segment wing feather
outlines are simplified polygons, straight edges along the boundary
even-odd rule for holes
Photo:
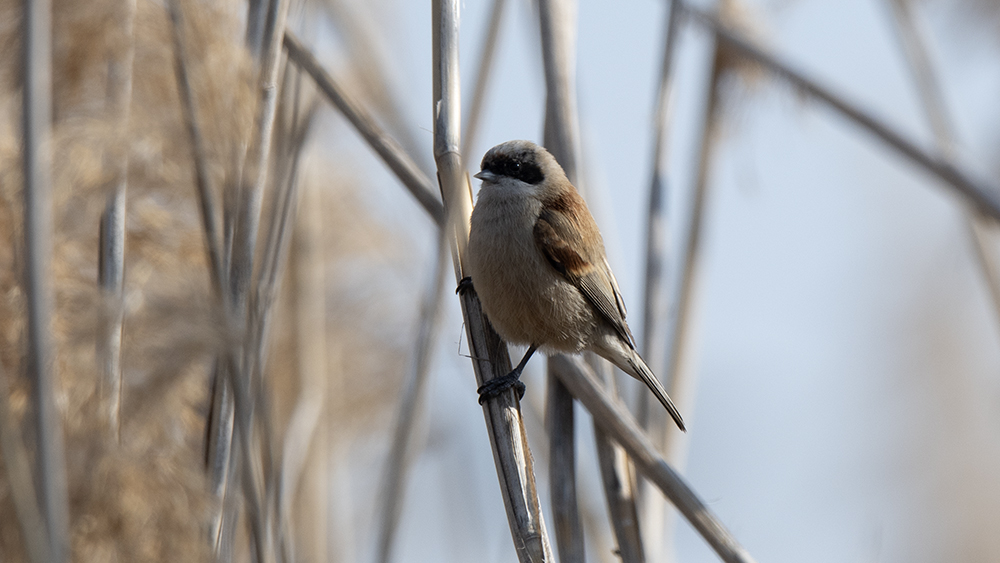
[[[634,349],[634,340],[625,319],[626,311],[617,283],[603,254],[591,257],[583,245],[578,229],[573,228],[568,217],[558,210],[544,209],[534,227],[534,237],[537,246],[550,264],[570,283],[577,287],[585,297],[609,323],[629,346]]]

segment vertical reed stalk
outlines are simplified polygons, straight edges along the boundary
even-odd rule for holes
[[[326,97],[349,121],[437,224],[444,225],[444,209],[431,181],[421,170],[412,157],[407,154],[400,144],[385,132],[364,108],[347,93],[319,63],[315,56],[305,48],[296,36],[290,31],[286,31],[284,42],[289,58],[309,74]]]
[[[584,406],[611,438],[623,446],[639,471],[649,480],[662,490],[723,561],[730,563],[750,563],[754,560],[695,493],[659,454],[654,446],[625,407],[618,401],[612,399],[590,367],[580,358],[557,354],[550,359],[554,373]]]
[[[437,340],[444,303],[443,292],[447,273],[448,241],[441,229],[433,276],[425,291],[421,307],[419,324],[411,369],[404,384],[390,451],[386,461],[382,485],[380,493],[381,501],[377,534],[377,562],[389,563],[405,494],[406,479],[414,456],[417,450],[416,431],[424,417],[426,408],[424,394],[429,379],[432,355]]]
[[[266,183],[278,97],[278,78],[289,0],[269,0],[259,71],[259,97],[252,140],[244,168],[249,174],[244,173],[243,182],[240,192],[233,245],[233,259],[229,278],[231,295],[238,329],[245,330],[246,310],[254,268],[254,260],[264,189]]]
[[[69,545],[69,524],[66,473],[64,458],[61,416],[57,408],[55,398],[57,379],[54,372],[55,351],[52,336],[52,295],[50,263],[52,246],[52,183],[51,179],[52,71],[51,0],[24,0],[22,22],[22,108],[25,262],[25,288],[27,296],[27,330],[28,342],[27,373],[32,383],[31,400],[34,411],[35,438],[37,442],[36,472],[39,482],[40,501],[48,535],[48,549],[49,561],[60,563],[67,560]]]
[[[664,363],[668,307],[664,294],[665,265],[669,248],[667,242],[669,231],[667,223],[669,192],[669,131],[672,118],[672,67],[680,20],[677,0],[671,0],[667,9],[664,31],[664,45],[654,111],[653,134],[652,169],[648,201],[644,301],[644,321],[642,335],[642,349],[648,364],[654,373],[661,373]],[[638,389],[636,405],[637,417],[646,430],[655,436],[661,428],[665,428],[666,413],[657,408],[649,408],[655,400],[645,389]],[[654,422],[648,419],[652,413],[662,414]]]
[[[277,85],[289,0],[270,0],[265,7],[252,1],[248,19],[247,41],[258,62],[259,95],[256,115],[247,154],[238,171],[240,191],[234,202],[236,213],[226,210],[225,221],[226,257],[231,256],[223,299],[228,324],[241,339],[241,344],[231,351],[225,367],[226,377],[233,387],[233,406],[235,425],[240,434],[240,452],[243,462],[241,479],[249,508],[257,560],[267,562],[276,558],[274,517],[277,510],[277,489],[273,479],[273,461],[267,408],[257,406],[266,402],[262,380],[253,377],[253,362],[256,352],[250,346],[255,330],[249,324],[249,304],[264,187],[267,180],[274,124],[278,98]],[[218,460],[221,471],[212,480],[222,480],[229,472],[233,433],[214,436],[215,451],[209,451],[209,458]],[[223,395],[212,401],[224,412],[229,410],[223,384],[214,388]]]
[[[692,413],[693,393],[697,377],[697,309],[700,304],[702,264],[701,242],[704,235],[704,220],[710,169],[718,137],[717,132],[719,117],[719,80],[722,72],[718,57],[718,44],[713,46],[711,77],[708,86],[708,97],[694,188],[693,200],[690,212],[685,245],[679,266],[681,270],[681,279],[677,294],[677,316],[671,330],[671,343],[666,386],[669,394],[683,412]],[[685,453],[683,441],[684,437],[677,428],[670,426],[662,437],[662,450],[666,459],[675,466],[684,466]],[[672,540],[673,532],[672,513],[668,507],[661,522],[667,538]]]
[[[555,533],[560,561],[571,563],[583,563],[585,559],[585,538],[583,526],[578,507],[575,464],[575,440],[574,399],[566,388],[554,375],[549,375],[547,379],[548,385],[546,419],[549,436],[550,454],[549,464],[550,485]]]
[[[33,563],[46,563],[52,560],[49,555],[49,540],[45,522],[38,503],[38,498],[31,465],[31,456],[22,439],[22,433],[11,411],[10,398],[10,390],[5,372],[0,364],[0,454],[3,460],[5,474],[25,545],[29,560]]]
[[[595,418],[593,424],[599,465],[609,516],[617,543],[617,553],[623,563],[642,563],[646,561],[636,499],[636,478],[633,465],[623,447],[612,439]],[[594,370],[600,374],[605,388],[610,398],[618,401],[618,395],[614,369],[608,362],[601,360],[588,362]],[[588,359],[598,360],[596,356],[590,355]]]
[[[283,447],[280,497],[282,501],[282,521],[286,529],[286,541],[304,538],[301,547],[302,557],[285,559],[289,561],[330,561],[324,541],[327,536],[327,508],[328,496],[322,493],[330,476],[326,471],[326,440],[322,439],[327,421],[325,405],[328,397],[326,339],[327,335],[326,314],[325,275],[323,257],[323,215],[319,191],[313,186],[303,186],[291,253],[295,324],[295,339],[299,396],[286,432]],[[293,535],[286,528],[294,519],[292,506],[302,480],[308,480],[308,495],[303,495],[302,520],[297,522],[297,534]]]
[[[433,85],[432,106],[434,125],[434,154],[441,191],[447,212],[446,235],[451,243],[457,281],[465,277],[464,257],[468,241],[469,218],[472,208],[471,187],[461,159],[460,148],[460,91],[458,53],[458,37],[459,23],[458,0],[432,0]],[[516,390],[512,390],[483,403],[483,410],[516,553],[520,562],[552,561],[553,557],[542,517],[535,484],[531,458],[525,434]],[[489,324],[473,291],[466,291],[461,300],[470,350],[478,384],[505,375],[512,369],[505,345]]]
[[[925,114],[931,126],[938,150],[948,158],[954,158],[956,141],[955,127],[949,114],[941,86],[927,50],[925,35],[917,24],[909,2],[905,0],[887,0],[892,10],[901,45],[912,72]],[[996,318],[1000,321],[1000,264],[997,259],[996,249],[990,242],[989,231],[997,228],[997,222],[974,208],[967,211],[967,230],[992,301]]]
[[[669,197],[669,130],[671,122],[672,68],[680,20],[677,0],[671,0],[667,8],[663,40],[663,51],[654,112],[652,170],[648,203],[644,300],[644,324],[642,334],[642,350],[653,373],[665,373],[665,344],[668,340],[669,309],[664,294],[664,265],[668,260],[668,245],[667,204]],[[640,491],[642,521],[646,537],[645,548],[651,561],[663,560],[666,504],[662,496],[643,481]],[[654,442],[664,447],[665,435],[672,426],[665,411],[652,404],[656,400],[640,385],[635,403],[638,420]]]
[[[546,107],[543,143],[562,166],[571,182],[578,185],[579,177],[578,169],[579,135],[575,88],[575,35],[576,5],[574,0],[540,0],[539,5],[540,33],[546,85]],[[550,483],[556,539],[561,561],[572,563],[585,561],[585,538],[577,500],[575,462],[575,438],[572,395],[559,380],[549,372],[546,415],[550,439]]]
[[[504,11],[506,0],[493,0],[492,10],[487,23],[485,38],[480,56],[472,99],[465,123],[465,131],[461,149],[463,155],[469,155],[477,136],[490,77],[492,73],[494,58]]]
[[[132,84],[132,70],[134,55],[134,24],[137,0],[123,0],[121,11],[122,32],[125,37],[125,46],[121,56],[110,62],[109,73],[109,109],[117,124],[111,163],[115,171],[113,187],[101,218],[100,230],[99,278],[110,315],[98,346],[103,370],[104,397],[110,433],[119,441],[121,432],[120,421],[122,398],[123,375],[121,365],[121,353],[124,319],[123,293],[124,289],[124,267],[126,224],[126,202],[128,167],[128,129],[131,106]]]

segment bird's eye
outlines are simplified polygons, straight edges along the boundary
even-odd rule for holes
[[[520,162],[514,161],[509,164],[509,168],[511,172],[516,174],[520,169]]]

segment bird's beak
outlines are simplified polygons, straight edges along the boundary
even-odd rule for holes
[[[497,176],[492,172],[487,170],[483,170],[478,173],[473,176],[473,177],[481,180],[485,182],[492,182],[496,180]]]

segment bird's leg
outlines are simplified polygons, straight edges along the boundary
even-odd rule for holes
[[[531,345],[517,366],[511,372],[504,376],[492,379],[481,386],[477,391],[480,395],[479,402],[481,404],[488,399],[499,395],[511,387],[517,388],[519,400],[524,394],[525,390],[525,386],[519,379],[524,368],[527,362],[537,349],[538,345]]]
[[[474,290],[473,283],[471,277],[466,276],[460,280],[455,292],[456,294],[464,296],[469,290]]]

